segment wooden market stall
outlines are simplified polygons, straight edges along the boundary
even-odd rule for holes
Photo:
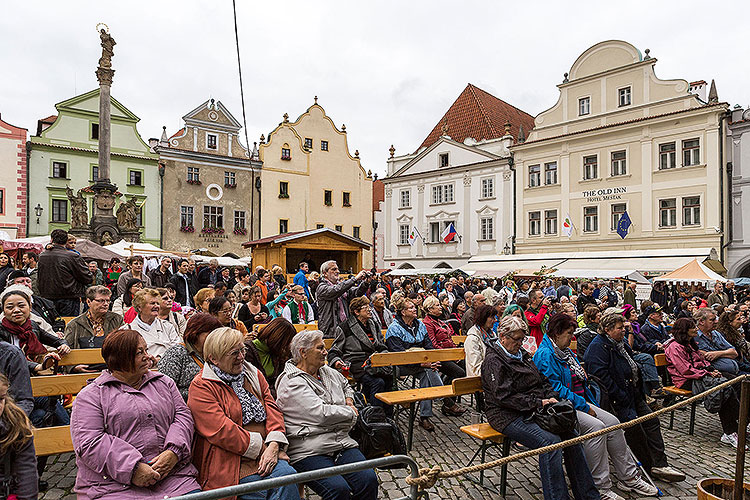
[[[341,273],[356,272],[362,271],[363,251],[371,247],[367,242],[328,228],[311,230],[281,234],[243,243],[243,247],[252,249],[252,265],[269,269],[275,264],[281,265],[286,273],[295,274],[300,262],[307,261],[312,264],[310,270],[318,271],[322,263],[329,260],[335,260],[338,264]]]

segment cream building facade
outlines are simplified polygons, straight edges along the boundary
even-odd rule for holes
[[[737,105],[732,111],[728,130],[726,147],[731,165],[731,195],[728,202],[730,209],[730,244],[728,248],[726,267],[728,271],[728,277],[750,277],[750,109],[743,109]]]
[[[314,103],[292,123],[285,113],[283,121],[269,135],[267,143],[262,136],[258,152],[263,165],[261,195],[260,238],[320,228],[329,228],[369,243],[373,241],[372,176],[362,167],[357,150],[353,156],[349,150],[345,125],[338,128],[317,102],[317,96]],[[369,269],[373,262],[371,249],[363,253],[363,267]],[[287,273],[295,269],[286,269]]]
[[[241,125],[219,100],[209,99],[182,117],[185,126],[168,139],[165,129],[160,140],[150,139],[154,149],[158,154],[163,175],[163,209],[162,220],[163,248],[178,251],[188,251],[204,248],[219,256],[229,253],[239,256],[246,253],[241,244],[259,235],[259,217],[260,195],[256,182],[260,175],[261,164],[256,147],[251,151],[242,144],[239,137]]]
[[[719,253],[726,242],[727,212],[727,180],[722,164],[722,146],[727,105],[718,101],[714,86],[706,101],[699,99],[700,89],[694,89],[684,80],[661,80],[654,74],[656,59],[623,41],[604,41],[586,50],[574,63],[561,84],[559,102],[535,118],[535,125],[526,142],[512,147],[517,175],[516,190],[516,253],[574,252],[687,248],[713,248]],[[617,233],[618,220],[626,210],[633,224],[624,240]],[[573,222],[569,238],[563,225],[566,216]]]

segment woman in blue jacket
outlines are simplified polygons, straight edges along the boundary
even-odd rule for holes
[[[546,376],[555,391],[564,399],[571,401],[576,409],[581,433],[585,434],[618,424],[619,419],[595,405],[596,401],[585,372],[569,347],[574,332],[577,326],[576,321],[566,314],[560,313],[553,316],[549,321],[548,330],[534,356],[533,360],[540,372]],[[602,499],[618,499],[622,498],[611,490],[613,486],[609,471],[609,459],[612,459],[619,482],[619,489],[625,491],[634,491],[640,496],[657,496],[658,490],[652,485],[640,478],[636,464],[627,447],[624,432],[620,430],[583,442],[583,448],[595,485],[599,491]]]

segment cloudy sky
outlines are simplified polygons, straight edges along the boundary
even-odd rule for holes
[[[750,12],[750,2],[643,1],[616,2],[504,1],[294,1],[254,2],[237,0],[249,142],[275,128],[286,111],[294,119],[312,104],[315,95],[337,125],[346,124],[351,152],[358,148],[364,167],[382,175],[391,143],[400,155],[414,150],[469,82],[534,115],[555,104],[558,93],[556,85],[579,54],[597,42],[612,38],[626,40],[657,58],[658,77],[716,80],[720,100],[745,106],[750,105],[750,44],[745,26]],[[171,134],[181,127],[181,117],[209,97],[222,101],[241,122],[241,109],[231,0],[127,1],[42,0],[5,5],[0,21],[0,65],[0,112],[4,120],[35,133],[37,119],[55,113],[54,104],[97,87],[94,72],[100,52],[96,23],[106,22],[117,42],[113,64],[116,71],[112,95],[142,119],[138,128],[143,138],[158,137],[164,124]]]

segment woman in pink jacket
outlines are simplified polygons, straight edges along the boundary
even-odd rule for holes
[[[710,363],[699,350],[696,340],[697,334],[697,328],[694,321],[689,318],[679,318],[675,322],[671,332],[674,340],[669,341],[665,349],[665,355],[668,362],[667,369],[675,386],[682,389],[691,390],[693,394],[698,394],[726,381],[719,371],[712,368]],[[723,432],[720,442],[737,447],[737,437],[739,410],[740,405],[738,397],[733,387],[729,387],[705,397],[703,403],[707,411],[719,414]]]
[[[75,489],[79,499],[160,499],[198,491],[197,472],[191,461],[191,447],[193,435],[193,418],[173,380],[161,373],[150,371],[155,361],[147,352],[145,340],[135,330],[119,330],[107,336],[102,347],[102,355],[108,368],[80,392],[73,405],[71,432],[78,470]]]

